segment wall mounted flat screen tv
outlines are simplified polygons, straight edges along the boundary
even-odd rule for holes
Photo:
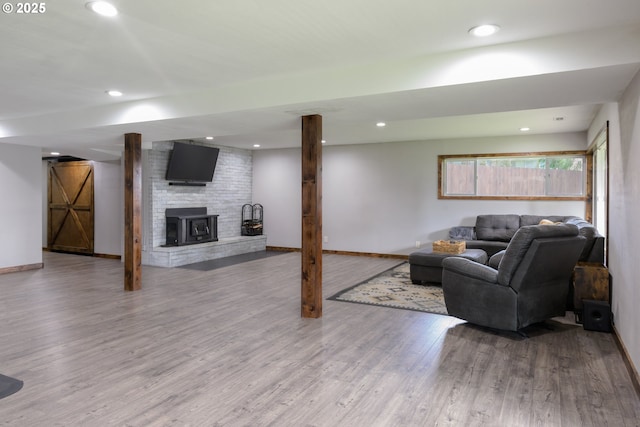
[[[179,142],[175,142],[169,160],[166,175],[166,180],[170,181],[191,182],[198,183],[211,182],[213,178],[219,152],[218,148]]]

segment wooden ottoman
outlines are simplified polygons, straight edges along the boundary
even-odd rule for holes
[[[454,254],[442,252],[435,252],[430,248],[427,248],[414,252],[409,255],[410,271],[410,278],[413,284],[421,284],[426,282],[435,283],[442,283],[442,260],[453,256],[466,258],[481,264],[486,264],[488,260],[488,255],[483,249],[468,249],[459,254]]]

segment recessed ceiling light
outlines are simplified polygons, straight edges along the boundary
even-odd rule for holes
[[[58,156],[61,154],[58,152],[54,152],[56,151],[49,153],[54,156]]]
[[[530,128],[528,127],[521,127],[520,130],[521,132],[525,132],[530,131]]]
[[[259,148],[260,146],[260,144],[253,144],[254,149],[255,148]]]
[[[208,136],[204,138],[207,140],[212,140],[215,138],[212,136]]]
[[[123,95],[124,94],[120,91],[116,90],[109,90],[105,92],[112,97],[118,97]]]
[[[478,26],[472,27],[468,32],[472,35],[476,37],[484,37],[492,35],[496,33],[500,28],[498,25],[490,24],[484,24]]]
[[[384,122],[380,122],[376,123],[376,126],[379,127],[385,127],[386,125],[386,123]]]
[[[95,1],[86,3],[86,7],[96,13],[103,16],[110,17],[116,16],[118,13],[117,9],[111,4],[105,1]]]

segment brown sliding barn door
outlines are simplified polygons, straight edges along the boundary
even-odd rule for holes
[[[48,171],[48,249],[53,250],[85,254],[93,254],[94,248],[94,178],[92,161],[76,161],[74,162],[50,163]]]

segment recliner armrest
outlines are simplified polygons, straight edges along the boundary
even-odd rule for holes
[[[490,257],[489,262],[488,260],[487,265],[497,270],[501,261],[503,257],[506,252],[506,250],[501,250]]]
[[[469,277],[487,282],[490,284],[498,284],[498,271],[488,266],[460,257],[452,257],[448,257],[442,261],[442,268]]]

